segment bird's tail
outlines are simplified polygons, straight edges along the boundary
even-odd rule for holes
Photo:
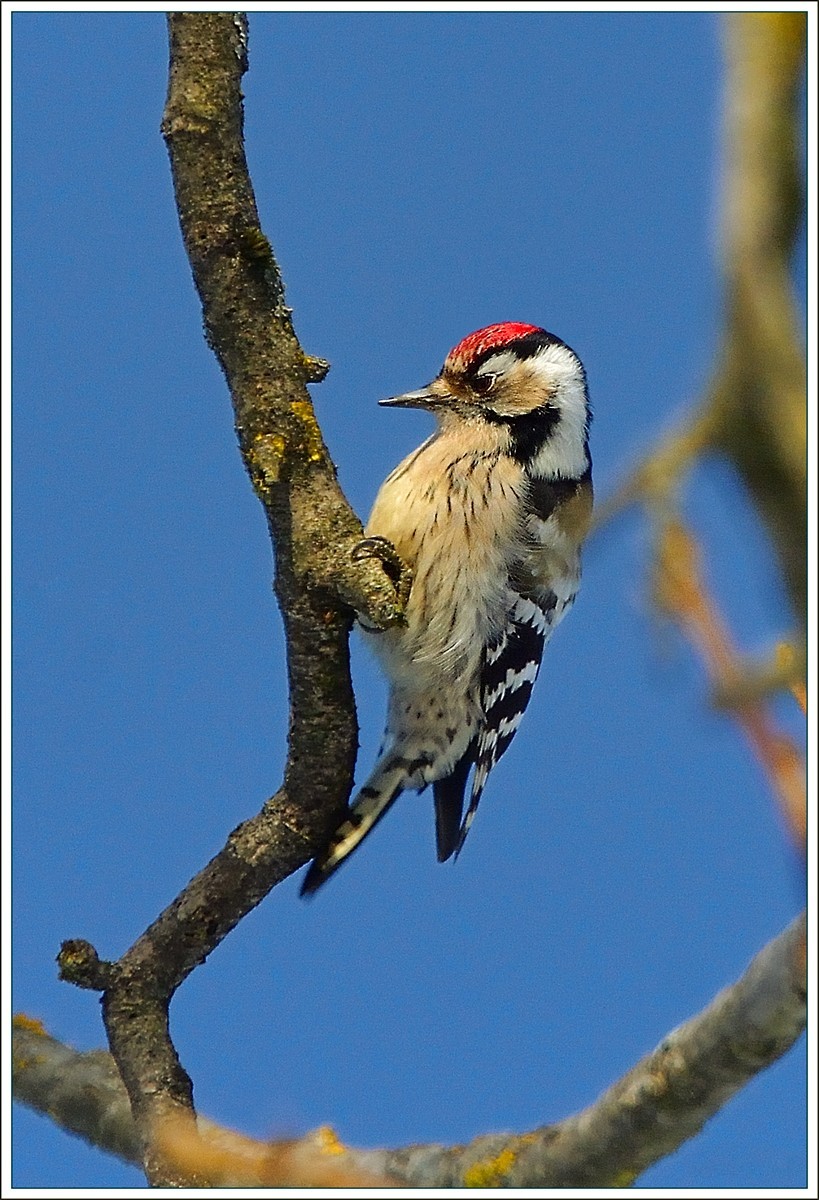
[[[376,767],[371,777],[358,793],[347,814],[332,836],[326,848],[312,862],[303,881],[300,894],[305,897],[314,894],[335,872],[371,831],[386,813],[401,793],[409,787],[422,786],[413,782],[411,773],[406,759],[395,755],[387,755]]]

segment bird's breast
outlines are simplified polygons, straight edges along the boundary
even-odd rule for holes
[[[526,534],[522,511],[522,471],[511,459],[498,453],[442,446],[433,438],[396,468],[381,487],[367,525],[366,534],[387,537],[413,572],[413,583],[406,612],[407,626],[382,637],[381,652],[393,648],[419,666],[427,665],[459,681],[477,672],[484,642],[503,625],[508,608],[510,568],[523,552]]]

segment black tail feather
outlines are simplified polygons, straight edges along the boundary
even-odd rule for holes
[[[433,791],[435,808],[437,856],[439,862],[444,862],[452,856],[459,844],[462,814],[464,805],[464,796],[467,778],[475,759],[474,746],[470,747],[456,765],[450,775],[433,783]]]

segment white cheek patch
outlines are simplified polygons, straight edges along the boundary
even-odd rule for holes
[[[574,403],[572,397],[567,404],[565,390],[559,406],[561,417],[548,439],[528,466],[532,476],[557,477],[572,479],[580,479],[589,467],[586,449],[586,418],[585,397],[578,397],[579,403]]]
[[[586,442],[588,414],[588,399],[583,371],[576,357],[564,346],[555,344],[547,347],[531,360],[532,367],[544,387],[552,396],[550,403],[560,414],[560,420],[549,438],[531,463],[530,470],[533,475],[550,476],[559,475],[565,478],[580,478],[587,468]]]

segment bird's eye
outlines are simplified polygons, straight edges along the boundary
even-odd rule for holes
[[[472,382],[472,388],[474,392],[481,396],[485,396],[491,392],[495,385],[498,376],[492,374],[477,375]]]

